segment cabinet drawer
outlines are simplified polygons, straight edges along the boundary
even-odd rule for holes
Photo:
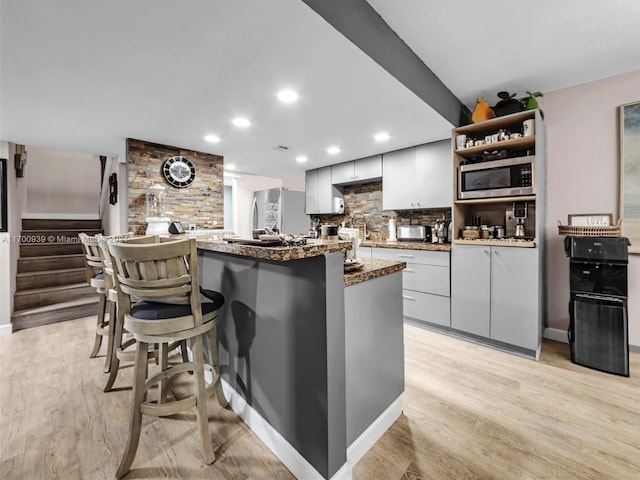
[[[386,248],[373,247],[372,250],[372,258],[388,259],[393,260],[400,260],[409,263],[415,263],[429,265],[433,265],[449,267],[450,263],[450,253],[441,251],[417,250]]]
[[[404,316],[432,323],[449,327],[450,325],[450,301],[449,297],[445,297],[407,290],[403,290],[403,302]]]
[[[413,290],[414,291],[435,294],[450,297],[449,266],[442,266],[426,265],[407,262],[407,267],[402,271],[403,277],[403,289]]]

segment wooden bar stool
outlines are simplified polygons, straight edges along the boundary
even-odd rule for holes
[[[124,319],[124,328],[133,334],[136,344],[132,406],[129,436],[123,457],[116,474],[119,479],[128,473],[135,456],[141,431],[142,415],[167,416],[195,407],[202,448],[205,461],[210,464],[215,460],[208,424],[207,399],[215,392],[221,405],[226,408],[227,402],[221,389],[215,330],[219,308],[224,304],[224,297],[218,292],[203,290],[201,296],[198,277],[196,239],[187,239],[172,242],[144,245],[121,243],[106,243],[111,256],[116,288],[118,292],[117,305]],[[193,395],[180,399],[167,400],[169,382],[173,376],[184,372],[193,372]],[[169,343],[189,340],[193,351],[193,360],[169,366],[167,356]],[[160,344],[160,372],[148,376],[148,344]],[[205,362],[202,335],[207,335],[208,352],[208,362]],[[154,401],[147,400],[147,394],[151,387],[158,385]],[[205,385],[205,369],[213,379]]]
[[[115,279],[113,274],[112,261],[107,245],[109,243],[148,244],[160,243],[158,235],[140,236],[128,236],[105,236],[98,238],[99,251],[103,267],[107,300],[113,304],[110,312],[109,327],[110,343],[112,347],[111,360],[108,379],[103,391],[107,392],[111,391],[120,367],[120,361],[128,361],[133,362],[135,358],[135,350],[130,348],[136,343],[133,337],[126,340],[122,339],[125,333],[124,326],[124,317],[121,310],[117,308],[117,297],[118,293],[115,287]],[[182,343],[183,360],[188,361],[186,342]],[[147,357],[157,359],[157,351],[151,349]]]
[[[94,343],[93,347],[90,354],[90,358],[95,358],[100,350],[103,336],[108,336],[108,341],[105,368],[105,373],[110,366],[111,362],[110,354],[112,349],[109,343],[109,322],[106,316],[107,302],[103,266],[98,245],[98,240],[99,236],[91,236],[81,232],[78,235],[83,250],[86,269],[86,278],[87,282],[90,286],[95,288],[98,295],[98,305],[96,329]]]

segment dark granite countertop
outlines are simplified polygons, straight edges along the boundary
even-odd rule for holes
[[[344,273],[344,282],[346,287],[369,280],[400,271],[406,267],[406,263],[401,261],[377,259],[361,259],[360,261],[364,264],[363,268],[356,271]]]
[[[372,241],[369,240],[361,242],[360,247],[392,248],[417,250],[440,251],[444,251],[448,252],[451,251],[451,244],[447,243],[439,244],[440,243],[422,242],[415,242],[383,241]]]
[[[262,246],[235,244],[228,243],[222,239],[222,236],[214,235],[196,235],[197,245],[199,249],[261,259],[277,261],[286,261],[306,258],[323,255],[325,253],[351,249],[352,241],[330,241],[315,239],[309,239],[307,245],[290,247],[286,246]]]

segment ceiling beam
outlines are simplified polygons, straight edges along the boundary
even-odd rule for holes
[[[366,0],[331,1],[323,0],[301,0],[360,49],[454,126],[469,124],[470,119],[470,111],[440,80],[390,27]]]

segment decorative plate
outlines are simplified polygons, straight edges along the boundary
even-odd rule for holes
[[[195,167],[189,159],[183,156],[174,156],[165,161],[162,166],[162,172],[165,179],[171,186],[178,188],[183,188],[188,186],[195,180]]]
[[[356,262],[352,262],[350,263],[345,263],[344,266],[344,272],[351,272],[359,270],[363,268],[365,264]]]

